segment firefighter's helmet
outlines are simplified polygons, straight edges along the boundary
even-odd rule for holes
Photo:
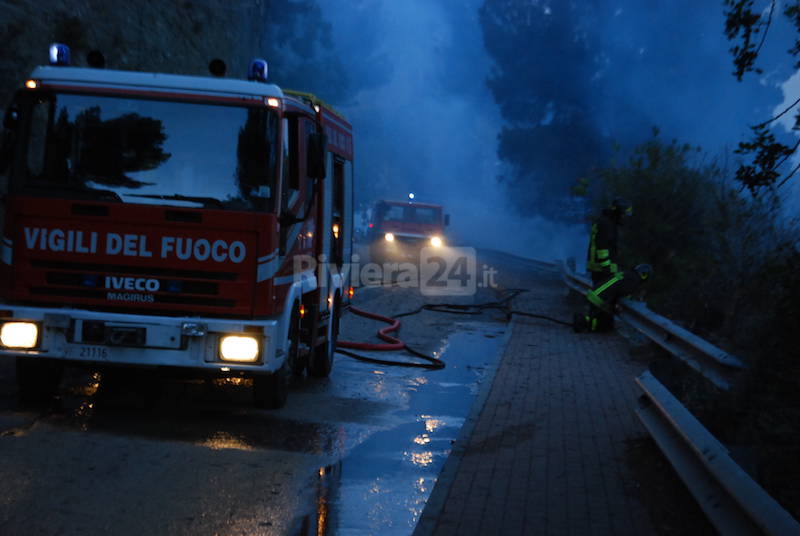
[[[633,207],[631,203],[627,199],[620,197],[616,197],[613,201],[610,208],[614,212],[620,216],[631,216],[633,213]]]
[[[642,281],[646,281],[652,273],[652,266],[649,264],[640,264],[636,266],[635,265],[634,270],[639,276]]]

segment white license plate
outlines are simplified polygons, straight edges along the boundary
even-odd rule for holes
[[[76,359],[99,360],[106,360],[110,358],[110,349],[106,347],[89,345],[83,345],[79,346],[70,346],[65,353],[67,358]]]

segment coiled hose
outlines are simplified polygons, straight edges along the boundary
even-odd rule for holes
[[[401,323],[399,318],[416,314],[424,310],[455,314],[478,315],[487,309],[495,309],[502,310],[509,319],[515,314],[523,316],[542,319],[567,326],[572,327],[572,323],[564,321],[549,316],[510,309],[508,304],[515,297],[528,289],[508,289],[508,294],[498,301],[481,304],[466,305],[462,304],[424,304],[417,309],[396,315],[392,318],[350,306],[350,311],[357,315],[386,323],[390,325],[379,330],[377,336],[387,344],[344,341],[338,341],[336,351],[344,355],[366,362],[385,365],[417,367],[435,370],[444,368],[445,364],[442,360],[427,355],[410,348],[401,340],[388,334],[399,330]],[[344,349],[354,349],[372,351],[394,351],[403,350],[427,362],[424,363],[386,360],[361,355]]]
[[[366,343],[362,342],[338,341],[336,351],[342,354],[362,361],[379,364],[425,368],[434,370],[444,368],[446,364],[439,359],[419,352],[410,348],[402,341],[388,334],[398,330],[401,324],[399,320],[367,311],[351,306],[350,311],[359,316],[385,322],[391,325],[378,330],[378,336],[388,344]],[[426,363],[392,361],[364,356],[342,349],[344,348],[378,351],[389,351],[404,350],[413,355],[426,361]]]

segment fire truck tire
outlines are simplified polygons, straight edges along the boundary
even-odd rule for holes
[[[254,404],[257,408],[266,409],[281,409],[286,403],[288,396],[290,369],[287,359],[283,365],[274,373],[266,375],[258,375],[253,378],[253,396]]]
[[[48,404],[54,398],[63,375],[63,363],[56,360],[19,357],[16,360],[16,375],[19,403],[23,406],[40,406]]]
[[[315,348],[312,353],[308,365],[308,372],[309,376],[319,378],[324,378],[329,376],[332,369],[334,357],[339,330],[339,306],[340,298],[337,293],[330,313],[331,333],[329,340]]]

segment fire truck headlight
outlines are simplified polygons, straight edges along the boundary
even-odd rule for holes
[[[393,233],[386,233],[384,237],[387,242],[393,242],[395,239],[395,235],[394,237]]]
[[[431,246],[437,248],[442,246],[443,242],[441,238],[437,236],[433,236],[432,238],[431,236],[430,242]]]
[[[0,342],[4,347],[15,348],[33,348],[37,345],[38,339],[38,328],[37,324],[30,322],[6,322],[0,329]]]
[[[258,360],[259,356],[259,342],[255,337],[242,335],[229,335],[223,337],[220,341],[219,350],[219,354],[222,360],[226,361],[245,362],[254,362]]]

